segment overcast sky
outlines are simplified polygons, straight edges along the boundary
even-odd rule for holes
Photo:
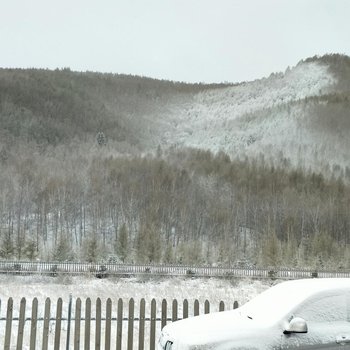
[[[350,55],[350,0],[99,0],[0,0],[0,67],[36,67],[52,69],[66,67],[81,71],[96,71],[142,75],[158,78],[192,82],[235,82],[259,78],[294,65],[301,59],[317,54],[332,53],[342,53]]]

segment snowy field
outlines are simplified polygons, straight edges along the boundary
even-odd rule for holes
[[[168,318],[170,315],[172,299],[177,299],[179,304],[179,318],[182,314],[182,303],[185,298],[189,301],[189,315],[193,315],[193,308],[194,300],[198,299],[200,303],[200,313],[203,313],[205,299],[210,302],[211,312],[218,311],[220,301],[224,301],[228,308],[232,308],[233,302],[237,300],[240,306],[273,284],[268,280],[262,281],[243,279],[228,280],[209,278],[205,279],[197,278],[193,279],[187,278],[154,278],[146,280],[142,278],[119,278],[97,279],[93,277],[72,277],[68,276],[56,277],[32,277],[2,275],[0,279],[0,297],[1,301],[0,320],[0,338],[3,342],[5,331],[6,306],[8,298],[12,297],[14,301],[14,310],[13,317],[18,317],[21,297],[26,297],[26,318],[31,317],[31,306],[33,298],[37,297],[39,304],[38,317],[43,317],[45,300],[49,297],[52,301],[51,310],[51,318],[56,314],[56,303],[58,298],[63,298],[63,318],[67,317],[69,297],[71,293],[73,300],[73,319],[76,298],[81,298],[83,307],[81,315],[84,315],[85,298],[90,297],[92,302],[92,314],[94,318],[96,298],[100,298],[102,303],[102,317],[105,317],[105,306],[108,298],[112,299],[112,317],[116,316],[117,299],[122,298],[124,302],[124,317],[127,317],[127,306],[131,297],[135,299],[135,317],[138,317],[139,309],[139,302],[143,297],[146,302],[146,317],[149,317],[151,299],[157,299],[157,317],[160,317],[161,303],[162,299],[166,299],[168,303]],[[62,321],[61,349],[66,349],[67,323]],[[13,321],[11,348],[16,349],[17,321]],[[42,343],[42,322],[38,322],[37,347],[40,348]],[[53,349],[54,331],[54,322],[50,322],[49,347]],[[112,323],[112,348],[115,348],[116,330],[116,322]],[[123,348],[126,348],[126,342],[127,322],[123,322]],[[29,340],[30,322],[25,322],[24,338]],[[149,322],[147,322],[145,332],[146,344],[145,348],[149,348]],[[135,322],[134,327],[135,349],[137,345],[138,329],[138,322]],[[71,331],[71,343],[73,348],[74,321],[72,322]],[[82,322],[82,329],[81,342],[84,338],[84,323]],[[91,337],[94,338],[94,323],[90,326],[92,330]],[[160,322],[157,322],[157,338],[160,330]],[[24,349],[29,349],[28,340],[24,345]],[[104,347],[102,335],[102,348]]]

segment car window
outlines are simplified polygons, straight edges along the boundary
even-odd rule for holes
[[[348,299],[346,294],[342,294],[338,295],[331,295],[322,297],[315,299],[310,300],[304,303],[297,311],[297,316],[304,318],[308,322],[328,322],[345,321],[349,321],[348,308]]]

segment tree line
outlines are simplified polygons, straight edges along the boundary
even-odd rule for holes
[[[199,263],[232,264],[242,261],[259,266],[279,265],[309,267],[349,268],[349,203],[349,189],[350,169],[333,164],[333,168],[319,173],[291,166],[287,158],[273,163],[266,154],[251,158],[236,158],[231,154],[173,147],[155,150],[167,125],[162,125],[165,116],[177,106],[191,104],[195,94],[206,89],[221,88],[226,85],[185,84],[121,75],[72,72],[68,69],[52,71],[0,69],[0,258],[5,259],[27,259],[97,261],[111,259],[128,262]],[[331,55],[313,59],[332,65],[333,73],[340,77],[335,92],[284,104],[276,109],[287,110],[297,104],[309,111],[309,128],[322,131],[325,138],[335,131],[343,144],[347,142],[349,99],[348,85],[350,68],[349,57]],[[258,112],[260,117],[273,111],[267,109]]]
[[[257,266],[283,265],[287,266],[343,268],[349,268],[350,188],[340,179],[325,179],[321,174],[307,173],[302,170],[288,170],[270,165],[261,156],[258,160],[232,159],[224,152],[214,153],[194,149],[158,151],[158,155],[136,156],[110,156],[103,147],[97,147],[95,151],[85,156],[78,150],[50,159],[47,155],[33,154],[3,162],[0,178],[1,258],[6,259],[30,259],[96,261],[112,259],[127,262],[145,262],[215,264],[233,264],[243,260]]]

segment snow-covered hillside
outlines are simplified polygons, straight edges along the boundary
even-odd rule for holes
[[[175,145],[179,147],[192,147],[211,150],[215,152],[222,150],[226,152],[231,156],[244,156],[255,157],[263,154],[266,160],[270,158],[278,164],[282,161],[287,162],[292,165],[320,171],[337,164],[343,167],[350,166],[347,154],[347,140],[339,142],[339,135],[328,130],[318,130],[315,126],[315,105],[321,109],[326,102],[320,102],[315,99],[334,93],[336,89],[337,78],[331,72],[328,65],[317,60],[310,62],[302,62],[292,69],[288,68],[285,73],[273,74],[268,78],[245,83],[235,86],[205,90],[196,94],[192,102],[182,106],[174,106],[175,111],[168,116],[168,129],[162,134],[162,142],[164,146]],[[312,102],[307,100],[313,98]]]
[[[36,144],[55,147],[55,157],[59,148],[71,147],[76,150],[78,145],[84,154],[95,152],[96,133],[103,132],[108,145],[104,150],[106,155],[152,153],[160,146],[164,149],[171,147],[193,147],[217,152],[223,150],[233,157],[254,157],[263,155],[266,160],[324,172],[333,175],[333,168],[350,173],[348,151],[350,144],[348,136],[350,125],[349,111],[350,107],[350,57],[335,54],[309,58],[282,73],[272,73],[269,77],[239,84],[218,84],[212,85],[179,83],[131,76],[64,71],[24,70],[12,70],[0,69],[0,95],[6,96],[0,104],[0,120],[2,128],[2,136],[0,142],[0,157],[5,160],[12,154],[32,154]]]

